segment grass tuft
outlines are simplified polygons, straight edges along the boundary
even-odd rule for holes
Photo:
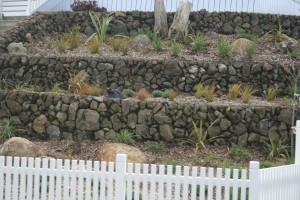
[[[228,95],[231,100],[235,100],[238,96],[240,94],[241,84],[235,83],[237,84],[234,84],[229,86],[229,93]]]

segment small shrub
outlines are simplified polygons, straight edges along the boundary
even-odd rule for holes
[[[86,73],[82,76],[81,76],[78,74],[73,74],[69,73],[70,78],[69,79],[68,91],[75,94],[78,94],[81,89],[85,84],[85,79],[87,75],[87,73]],[[83,92],[82,90],[81,92]]]
[[[106,16],[102,17],[102,22],[100,22],[99,18],[93,11],[89,11],[89,14],[92,21],[94,27],[96,31],[87,41],[88,41],[96,35],[101,42],[103,42],[105,40],[108,27],[110,23],[113,19],[113,15]]]
[[[204,120],[200,119],[199,128],[197,126],[195,122],[193,121],[192,121],[195,133],[196,139],[191,138],[187,138],[177,139],[184,142],[185,142],[194,146],[195,146],[196,153],[199,149],[200,148],[202,148],[206,150],[206,144],[213,141],[216,137],[210,138],[209,139],[207,138],[208,134],[208,130],[219,120],[217,119],[209,125],[209,126],[204,132],[203,127],[203,121]]]
[[[164,91],[162,95],[162,97],[166,99],[167,98],[169,97],[172,91],[173,90],[168,90],[168,89]]]
[[[0,139],[4,139],[9,138],[13,135],[13,127],[10,122],[8,122],[2,127],[0,127]]]
[[[47,41],[47,47],[48,49],[52,49],[54,46],[54,41],[50,39]]]
[[[232,144],[230,150],[232,156],[235,162],[239,162],[249,159],[251,157],[251,153],[243,148],[236,144]]]
[[[116,37],[111,39],[111,43],[112,47],[115,52],[120,51],[123,40],[124,39]]]
[[[28,53],[33,54],[35,54],[39,52],[39,49],[32,44],[24,44],[24,47],[27,49]]]
[[[181,45],[181,44],[174,41],[171,45],[170,49],[171,53],[172,56],[176,56],[176,57],[180,54],[182,46]]]
[[[123,92],[127,97],[134,97],[136,94],[137,93],[133,90],[129,88],[128,89],[124,89]]]
[[[100,48],[102,44],[100,40],[96,37],[94,37],[91,42],[89,46],[88,47],[92,54],[98,53],[99,52],[99,48]]]
[[[125,40],[123,40],[122,44],[121,42],[120,51],[121,51],[123,55],[128,55],[129,47],[129,42]]]
[[[169,159],[164,162],[164,163],[166,166],[171,165],[172,167],[172,169],[173,175],[176,171],[176,166],[180,166],[184,164],[185,163],[183,163],[179,161]]]
[[[146,144],[146,147],[152,151],[153,152],[157,154],[158,154],[162,155],[164,152],[164,144],[161,140],[158,144],[158,142],[150,142]]]
[[[69,34],[67,35],[68,39],[68,44],[69,42],[70,48],[71,50],[75,49],[79,47],[79,27],[73,27],[69,30]]]
[[[242,91],[242,93],[241,97],[244,103],[248,103],[250,99],[252,96],[256,91],[252,86],[246,85]]]
[[[232,49],[232,45],[228,42],[224,40],[220,40],[222,41],[219,41],[217,45],[217,49],[219,53],[221,56],[225,56],[229,54]]]
[[[65,52],[67,45],[66,40],[64,38],[60,38],[62,39],[57,40],[56,44],[58,52],[62,53]]]
[[[80,85],[78,92],[76,93],[79,95],[94,96],[99,96],[102,91],[101,87],[100,87],[96,85],[90,85],[86,83],[83,83],[81,87]]]
[[[152,42],[152,46],[155,51],[157,51],[157,52],[162,50],[162,44],[160,36],[158,36],[157,32],[153,37]]]
[[[259,41],[258,37],[251,34],[245,31],[243,28],[237,27],[236,29],[236,33],[237,31],[241,36],[243,38],[250,40],[255,43],[257,43],[255,44],[259,43]]]
[[[154,36],[156,33],[151,30],[150,27],[145,27],[147,28],[140,28],[136,31],[131,31],[130,33],[130,37],[134,38],[135,37],[138,35],[146,35],[152,40]]]
[[[266,96],[265,94],[267,101],[271,101],[275,99],[275,98],[278,93],[278,88],[273,86],[273,87],[268,88],[266,92]]]
[[[75,2],[71,5],[71,9],[74,11],[89,11],[102,12],[106,12],[107,10],[107,9],[103,7],[99,7],[97,3],[97,1],[87,0],[81,1],[83,0],[75,0]]]
[[[204,158],[204,162],[206,166],[211,167],[217,167],[218,165],[218,159],[216,155],[214,154],[210,154],[208,155]]]
[[[251,58],[252,58],[256,50],[256,45],[249,45],[251,46],[247,46],[245,50],[248,57]]]
[[[241,85],[242,84],[235,83],[237,84],[230,85],[229,88],[229,98],[232,100],[236,99],[240,93]]]
[[[193,41],[192,46],[192,51],[196,52],[200,51],[203,47],[205,43],[205,37],[202,35],[197,34]]]
[[[204,87],[201,83],[197,85],[196,88],[196,92],[195,96],[198,98],[200,98],[204,97],[205,92],[205,88]]]
[[[269,168],[273,167],[273,163],[266,161],[261,161],[260,164],[260,169]]]
[[[51,90],[51,92],[58,93],[56,94],[64,93],[64,90],[61,89],[61,85],[64,83],[56,83]]]
[[[159,90],[154,90],[152,93],[153,97],[162,97],[164,93],[163,91]]]
[[[43,90],[44,89],[40,86],[32,85],[16,85],[15,88],[17,90],[23,90],[33,92],[42,92]]]
[[[216,95],[215,90],[215,86],[205,86],[204,89],[204,97],[207,101],[212,102],[214,98]]]
[[[284,157],[289,156],[288,151],[289,146],[285,144],[285,140],[280,139],[276,140],[271,140],[273,139],[269,138],[269,142],[270,143],[266,142],[263,143],[266,151],[268,152],[268,158],[271,159],[282,157]]]
[[[290,56],[294,58],[300,58],[300,49],[296,48],[293,48],[291,52],[289,52]]]
[[[119,134],[118,133],[116,138],[119,143],[122,143],[130,145],[134,143],[133,136],[133,132],[132,134],[129,130],[125,129],[126,130],[122,130]]]
[[[140,89],[136,94],[137,99],[142,100],[143,100],[147,99],[150,95],[146,89]]]
[[[288,86],[290,96],[293,97],[294,97],[294,94],[298,94],[300,91],[300,87],[296,87],[295,84],[293,84],[293,83]]]

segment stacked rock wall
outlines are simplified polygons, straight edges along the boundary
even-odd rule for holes
[[[195,31],[208,32],[212,31],[225,34],[229,34],[234,33],[234,29],[238,26],[256,35],[260,36],[272,30],[278,29],[281,24],[284,33],[295,38],[299,38],[300,16],[277,15],[271,14],[245,13],[217,12],[210,13],[204,10],[197,12],[192,12],[190,16],[191,26]],[[13,29],[0,37],[0,52],[6,52],[6,46],[10,43],[24,41],[25,33],[31,33],[34,38],[41,38],[52,32],[64,32],[76,24],[80,26],[82,32],[86,33],[88,35],[94,34],[93,26],[88,13],[86,12],[59,12],[55,13],[39,13],[30,17],[19,24]],[[132,12],[127,12],[124,14],[116,13],[116,19],[111,24],[108,31],[113,34],[122,33],[129,33],[143,27],[154,27],[154,12],[144,12],[134,11]],[[168,13],[168,21],[170,26],[174,16],[174,13]],[[103,14],[99,13],[99,17]]]
[[[257,62],[247,61],[246,62],[225,60],[208,62],[175,60],[171,61],[151,60],[124,58],[80,57],[66,57],[62,56],[52,57],[34,57],[18,55],[4,55],[0,57],[0,67],[2,74],[2,78],[10,79],[18,83],[30,85],[37,85],[41,86],[45,89],[51,89],[56,83],[62,83],[66,86],[70,77],[68,71],[72,74],[76,74],[82,70],[88,73],[90,82],[96,82],[100,84],[104,87],[109,86],[127,88],[133,88],[137,90],[141,88],[146,88],[152,91],[156,89],[172,88],[178,91],[189,92],[193,92],[194,87],[200,82],[206,85],[210,84],[219,86],[223,92],[227,92],[228,85],[239,82],[250,84],[258,90],[258,95],[271,85],[279,85],[283,92],[288,93],[288,86],[291,82],[292,78],[283,68],[280,63]]]
[[[11,92],[0,91],[0,121],[4,121],[9,118],[12,124],[16,126],[27,127],[38,137],[48,137],[53,138],[62,137],[80,141],[85,138],[98,139],[114,139],[119,132],[124,129],[129,129],[134,133],[137,139],[146,140],[160,140],[171,141],[176,138],[191,137],[195,134],[193,131],[192,121],[199,123],[200,119],[204,119],[205,128],[219,117],[218,122],[208,130],[209,137],[217,137],[218,144],[223,144],[232,142],[244,145],[264,141],[268,136],[273,139],[278,138],[287,139],[290,131],[292,111],[290,108],[286,108],[267,106],[231,105],[218,105],[202,103],[161,101],[154,100],[144,101],[140,101],[136,99],[128,99],[122,100],[99,97],[84,97],[69,95],[63,95],[51,93],[29,93],[22,91],[9,91]]]

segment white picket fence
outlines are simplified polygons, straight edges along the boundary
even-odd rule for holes
[[[296,129],[296,151],[295,160],[296,164],[265,169],[259,169],[259,162],[251,161],[249,171],[243,170],[218,169],[201,167],[176,166],[175,173],[173,166],[137,164],[126,163],[127,156],[123,154],[118,154],[115,163],[85,161],[38,158],[0,157],[0,200],[32,200],[46,199],[65,200],[81,200],[114,199],[118,200],[131,199],[158,199],[193,200],[197,199],[204,200],[218,200],[222,199],[229,200],[300,200],[300,176],[299,151],[300,139],[297,134],[300,134],[300,121],[297,121]]]

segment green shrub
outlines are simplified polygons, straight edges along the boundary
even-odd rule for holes
[[[180,54],[182,46],[181,45],[181,44],[174,41],[171,45],[170,49],[171,53],[172,56],[176,56],[176,57]]]
[[[300,87],[296,87],[295,84],[292,83],[292,85],[291,83],[288,87],[290,96],[293,97],[294,97],[295,92],[297,95],[300,91]]]
[[[296,48],[293,48],[291,52],[289,52],[290,56],[294,58],[300,58],[300,49]]]
[[[193,41],[192,46],[192,51],[198,52],[199,51],[202,49],[205,43],[205,37],[202,35],[197,34]]]
[[[132,134],[129,130],[125,129],[126,130],[122,130],[118,135],[117,133],[117,138],[116,136],[118,142],[121,143],[127,144],[130,145],[134,143],[133,136],[133,132]]]
[[[265,97],[266,97],[267,101],[271,101],[274,100],[277,95],[279,90],[278,91],[278,87],[271,86],[273,87],[270,87],[267,89]]]
[[[10,122],[8,122],[2,127],[0,127],[0,139],[4,139],[9,138],[13,135],[13,127]]]
[[[153,37],[152,42],[152,46],[155,51],[157,51],[157,52],[162,50],[162,44],[160,36],[156,33]]]
[[[65,38],[60,38],[62,39],[57,40],[56,44],[58,52],[62,53],[65,52],[67,46],[67,42],[66,42]]]
[[[238,27],[235,29],[241,36],[241,37],[252,41],[253,42],[257,44],[259,43],[259,41],[258,37],[251,34],[245,31],[243,28]]]
[[[33,92],[42,92],[43,90],[44,89],[40,86],[34,85],[16,85],[15,88],[17,90],[23,90]]]
[[[163,97],[164,92],[160,90],[154,90],[152,93],[153,97]]]
[[[271,159],[282,157],[287,157],[289,156],[288,152],[289,146],[285,144],[285,140],[280,139],[276,140],[271,140],[273,139],[269,138],[269,143],[267,142],[263,142],[265,150],[268,152],[268,158]]]
[[[146,147],[152,151],[157,154],[161,154],[162,155],[164,151],[164,144],[161,140],[158,144],[158,142],[150,142],[146,144]]]
[[[102,22],[100,22],[99,18],[94,12],[90,11],[89,10],[89,14],[92,21],[94,27],[96,31],[88,40],[88,41],[96,35],[101,42],[103,42],[105,40],[108,27],[110,23],[113,19],[113,15],[105,16],[102,18]]]
[[[270,168],[274,166],[273,163],[266,161],[261,161],[260,164],[260,169],[269,168]]]
[[[256,49],[256,45],[249,45],[251,46],[247,46],[245,50],[248,57],[251,58],[252,58],[255,53]]]
[[[123,92],[127,97],[134,97],[136,93],[135,91],[129,88],[128,89],[124,89]]]
[[[233,158],[235,162],[239,162],[249,159],[251,157],[251,153],[243,148],[236,144],[232,144],[230,148],[230,151]]]
[[[78,48],[79,46],[79,27],[73,27],[69,30],[69,34],[67,35],[69,46],[70,44],[70,49],[72,50]]]
[[[229,54],[233,47],[230,43],[225,40],[220,40],[222,41],[219,41],[217,45],[217,49],[219,53],[221,56],[225,56]]]

